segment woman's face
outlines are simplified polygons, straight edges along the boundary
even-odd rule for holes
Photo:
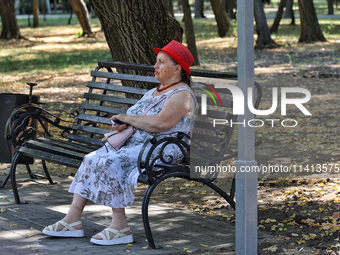
[[[157,56],[156,63],[154,66],[155,70],[154,75],[155,73],[155,78],[161,82],[163,84],[168,84],[168,83],[173,81],[174,77],[174,75],[177,71],[179,69],[179,65],[175,65],[170,57],[165,53],[161,51],[160,51]]]

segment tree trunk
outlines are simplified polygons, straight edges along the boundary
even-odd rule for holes
[[[33,18],[33,27],[39,27],[39,9],[38,0],[32,0],[32,4]]]
[[[255,48],[260,48],[258,49],[267,48],[278,47],[278,46],[271,38],[269,29],[267,23],[266,17],[263,9],[263,5],[262,0],[254,0],[254,7],[255,17],[257,37]]]
[[[68,25],[72,24],[71,23],[73,12],[72,8],[70,11],[70,16],[68,20]]]
[[[23,38],[20,33],[15,13],[14,5],[12,1],[4,0],[0,0],[0,7],[1,5],[0,12],[2,25],[2,29],[0,37],[2,39],[16,39]]]
[[[281,0],[279,4],[278,10],[275,17],[274,22],[270,29],[270,33],[273,34],[271,33],[276,33],[278,32],[278,28],[282,17],[283,11],[283,10],[286,5],[287,0]]]
[[[164,4],[171,15],[174,16],[173,4],[172,0],[163,0],[163,4]]]
[[[289,25],[295,25],[295,17],[293,8],[294,0],[287,0],[285,13],[284,13],[283,17],[286,18],[291,18],[291,24]]]
[[[236,19],[236,12],[234,12],[234,9],[236,9],[236,1],[234,0],[225,0],[226,6],[226,11],[228,15],[229,19]]]
[[[195,0],[194,9],[195,14],[194,18],[196,19],[207,18],[204,15],[204,0]]]
[[[46,6],[46,2],[47,1],[43,0],[40,2],[42,11],[43,17],[44,22],[46,22],[46,14],[47,10]]]
[[[188,45],[188,48],[192,54],[194,58],[193,66],[199,66],[200,64],[196,46],[195,41],[195,37],[193,24],[191,14],[190,6],[188,0],[181,0],[182,7],[184,15],[185,29],[186,40]]]
[[[217,24],[218,29],[218,33],[219,37],[225,37],[231,26],[226,12],[224,8],[223,9],[222,1],[220,0],[210,0],[215,17]]]
[[[316,41],[326,41],[325,37],[324,37],[319,24],[318,21],[313,2],[313,0],[298,0],[299,9],[301,26],[300,33],[299,43],[304,42],[308,43]]]
[[[88,35],[86,36],[92,36],[91,26],[90,24],[88,12],[85,2],[82,0],[69,0],[69,2],[73,10],[76,15],[81,26],[83,30],[83,32],[82,36]]]
[[[328,4],[328,15],[334,15],[334,0],[327,0]]]
[[[152,65],[155,63],[156,55],[153,50],[154,47],[162,48],[172,40],[182,42],[183,30],[177,20],[171,16],[163,4],[161,0],[89,0],[92,6],[103,27],[105,36],[108,43],[113,61],[121,61],[126,62],[147,64]],[[132,83],[127,86],[133,86]]]

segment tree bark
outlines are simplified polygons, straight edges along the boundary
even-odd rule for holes
[[[85,2],[82,0],[69,0],[69,2],[74,12],[75,13],[82,28],[83,32],[82,36],[88,35],[86,36],[92,36],[91,24],[90,26],[90,24],[88,11]]]
[[[194,18],[196,19],[207,18],[204,15],[204,0],[195,0],[194,9],[195,14]]]
[[[169,12],[172,16],[174,16],[173,3],[173,1],[171,0],[163,0],[163,2]]]
[[[278,28],[282,17],[283,11],[283,10],[286,5],[287,0],[281,0],[279,4],[278,10],[275,17],[274,21],[270,29],[270,30],[271,35],[272,33],[276,33],[278,32]]]
[[[222,1],[220,0],[210,0],[215,17],[216,23],[217,21],[218,33],[219,37],[225,37],[227,34],[231,26],[226,12],[224,8],[223,9]]]
[[[33,18],[33,27],[36,28],[34,27],[39,27],[39,9],[38,0],[32,0],[32,4]]]
[[[328,15],[334,15],[334,0],[327,0],[328,4]]]
[[[0,7],[1,5],[0,12],[2,25],[2,29],[0,37],[2,39],[16,39],[23,38],[20,33],[15,13],[14,5],[12,1],[4,0],[0,0]]]
[[[181,0],[182,7],[184,15],[185,29],[186,40],[188,45],[188,48],[192,54],[194,58],[193,66],[199,66],[200,64],[196,46],[195,41],[195,37],[193,24],[191,14],[190,6],[188,0]]]
[[[165,6],[163,5],[162,0],[89,0],[92,6],[103,27],[105,36],[108,43],[113,61],[120,61],[134,63],[139,63],[152,65],[155,63],[156,55],[153,50],[154,47],[162,48],[172,40],[182,42],[183,30],[178,22],[174,17],[170,15]],[[133,86],[133,84],[128,84],[128,86]]]
[[[313,2],[313,0],[298,0],[299,9],[301,26],[300,33],[299,43],[304,42],[308,43],[316,41],[326,41],[325,37],[324,37],[319,24],[318,21]]]
[[[255,18],[256,26],[257,38],[255,48],[260,48],[258,49],[267,48],[278,47],[278,43],[277,45],[271,38],[269,29],[267,23],[266,17],[263,9],[263,5],[262,0],[255,0],[254,5]]]

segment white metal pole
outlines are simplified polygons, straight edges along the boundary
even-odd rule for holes
[[[238,86],[242,91],[245,98],[244,103],[245,115],[239,115],[238,122],[238,159],[236,163],[236,222],[235,247],[236,255],[250,255],[257,254],[257,172],[245,172],[258,164],[254,159],[255,153],[255,133],[253,127],[248,126],[248,120],[253,119],[254,115],[248,110],[247,103],[247,87],[254,87],[254,0],[237,0],[237,16],[238,46],[237,50],[238,58]]]

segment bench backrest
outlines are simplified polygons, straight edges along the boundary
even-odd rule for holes
[[[102,146],[101,137],[111,128],[111,124],[107,119],[115,114],[125,113],[127,109],[138,101],[141,96],[149,90],[138,87],[147,84],[155,86],[160,83],[153,76],[143,75],[125,74],[134,71],[142,71],[151,75],[153,74],[154,70],[153,66],[118,62],[103,61],[99,61],[98,66],[95,70],[91,72],[92,81],[88,82],[89,91],[84,94],[85,102],[81,104],[77,122],[71,127],[77,132],[69,133],[66,138],[76,142],[84,143],[94,146]],[[234,130],[234,126],[230,126],[230,120],[236,121],[237,117],[232,114],[232,108],[233,106],[231,92],[227,89],[215,89],[221,98],[222,106],[215,96],[206,96],[207,114],[199,116],[196,122],[193,134],[193,138],[195,149],[207,155],[218,157],[225,155],[227,149]],[[202,101],[201,96],[209,91],[209,87],[204,85],[204,80],[208,81],[210,87],[214,87],[214,82],[223,83],[232,83],[236,85],[237,74],[210,72],[197,70],[193,70],[191,75],[194,81],[198,81],[195,85],[195,90],[197,93],[197,100],[200,107],[199,114],[201,111]],[[228,121],[228,124],[213,126],[213,119],[223,119]],[[133,82],[135,87],[129,87],[120,85],[126,81]],[[259,102],[259,97],[262,91],[256,91],[257,105]],[[118,73],[115,69],[119,69],[125,73]]]

